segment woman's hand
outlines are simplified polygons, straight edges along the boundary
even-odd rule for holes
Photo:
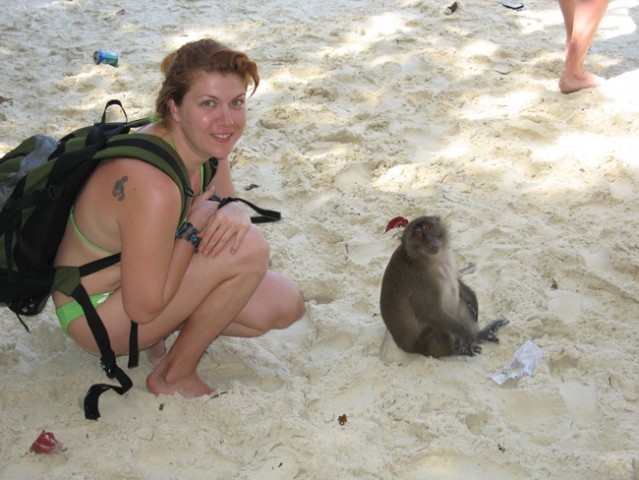
[[[231,242],[230,249],[231,254],[235,254],[238,250],[246,233],[251,225],[251,219],[245,208],[238,202],[230,202],[222,208],[218,208],[212,216],[208,224],[200,234],[200,238],[199,251],[205,256],[209,255],[216,256],[225,246]]]
[[[198,231],[202,232],[206,227],[214,216],[220,204],[211,200],[215,192],[215,188],[212,183],[202,194],[194,196],[188,215],[188,220]]]

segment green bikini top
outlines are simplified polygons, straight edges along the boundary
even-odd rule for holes
[[[77,225],[75,218],[74,212],[72,207],[69,215],[69,219],[73,227],[75,232],[80,239],[86,244],[90,247],[98,251],[107,255],[112,255],[116,252],[111,252],[104,249],[100,247],[87,238],[82,232]]]

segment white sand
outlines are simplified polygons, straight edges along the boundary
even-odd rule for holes
[[[610,79],[601,89],[561,96],[555,84],[562,68],[564,33],[559,7],[553,0],[524,0],[526,10],[516,13],[490,0],[463,0],[454,15],[443,14],[447,4],[416,0],[203,1],[101,2],[94,0],[3,0],[0,18],[0,96],[10,99],[0,104],[0,154],[34,132],[60,135],[98,118],[107,99],[121,98],[131,119],[151,113],[160,80],[158,65],[165,53],[187,41],[209,35],[247,52],[260,64],[263,83],[250,102],[250,125],[234,156],[234,179],[245,197],[283,212],[284,221],[263,227],[272,244],[272,265],[300,281],[307,296],[309,315],[290,329],[249,340],[223,338],[212,344],[200,365],[201,376],[228,394],[212,400],[156,397],[144,390],[148,361],[131,373],[136,386],[124,399],[110,392],[102,396],[100,421],[85,421],[80,403],[89,384],[106,380],[96,361],[63,336],[50,307],[38,318],[27,318],[33,333],[27,334],[7,308],[0,311],[0,479],[482,479],[639,479],[639,34],[639,0],[613,0],[587,60],[593,71]],[[501,345],[487,345],[479,357],[439,360],[409,355],[379,356],[384,329],[377,306],[381,276],[398,237],[383,231],[387,220],[398,215],[411,217],[438,213],[450,225],[460,265],[475,262],[478,269],[465,279],[479,294],[481,323],[502,315],[512,322],[500,332]],[[499,386],[491,380],[526,340],[533,340],[544,352],[533,376]],[[62,455],[35,455],[27,450],[42,429],[52,431],[68,448]],[[91,63],[94,49],[119,51],[119,68]]]

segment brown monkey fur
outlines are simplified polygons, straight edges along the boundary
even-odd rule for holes
[[[483,340],[498,343],[495,332],[509,321],[504,319],[496,320],[480,331],[478,324],[478,305],[475,293],[458,278],[453,253],[450,248],[448,234],[439,217],[423,216],[411,221],[403,232],[400,244],[391,257],[383,277],[380,300],[380,307],[383,320],[397,345],[406,352],[417,353],[437,358],[456,354],[472,356],[482,351],[478,343]]]

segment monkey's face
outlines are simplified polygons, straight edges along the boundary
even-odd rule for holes
[[[441,249],[446,246],[447,236],[445,228],[438,217],[430,216],[423,216],[412,221],[406,228],[402,237],[402,242],[411,256],[416,254],[426,256],[430,256],[437,255]]]

